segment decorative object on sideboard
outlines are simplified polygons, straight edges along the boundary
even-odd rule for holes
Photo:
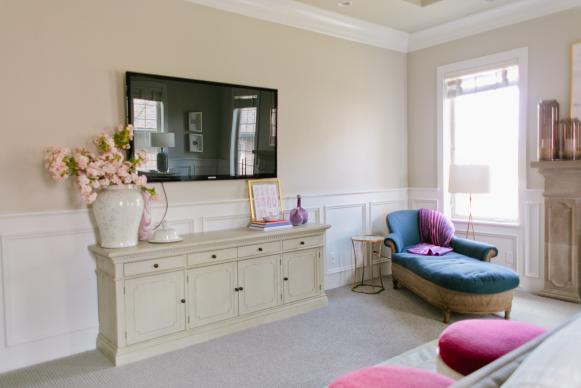
[[[581,122],[577,119],[564,119],[559,122],[559,132],[561,135],[562,140],[561,155],[561,159],[566,160],[577,160],[581,159]]]
[[[171,148],[175,146],[175,134],[171,132],[159,132],[155,133],[151,133],[151,146],[161,148],[157,155],[157,171],[163,173],[169,172],[169,162],[166,148]]]
[[[274,218],[281,219],[283,215],[282,199],[279,180],[276,178],[271,179],[247,180],[251,221],[252,222],[259,221],[263,221],[268,218]]]
[[[570,67],[571,74],[570,93],[570,118],[581,118],[581,41],[574,43],[571,47],[570,58],[571,62]]]
[[[559,159],[560,140],[559,133],[559,103],[555,100],[544,100],[539,102],[537,107],[538,119],[538,131],[539,141],[538,156],[539,160],[552,160]]]
[[[290,213],[290,220],[293,226],[297,226],[302,224],[306,224],[308,221],[308,213],[301,205],[301,195],[297,195],[297,204],[296,208],[292,209]]]
[[[107,187],[100,191],[93,205],[93,212],[99,231],[100,245],[105,248],[118,248],[131,247],[137,245],[138,238],[138,231],[142,214],[143,214],[144,203],[140,192],[136,186],[132,185],[118,185]]]
[[[147,240],[151,243],[159,244],[160,243],[170,243],[182,241],[182,239],[175,229],[167,227],[166,218],[169,206],[167,194],[164,183],[162,181],[161,185],[164,198],[164,211],[161,219],[159,223],[153,228],[154,231],[152,239]]]
[[[164,221],[161,228],[159,228],[153,233],[153,238],[148,241],[151,243],[157,244],[164,243],[170,243],[179,242],[183,240],[183,239],[177,232],[174,228],[168,228],[166,222]]]
[[[489,167],[484,165],[450,165],[449,178],[449,193],[469,194],[469,213],[466,234],[466,238],[469,238],[470,231],[472,233],[472,237],[475,241],[475,234],[472,213],[472,194],[485,193],[489,193],[490,180]]]
[[[137,174],[138,167],[146,161],[146,154],[142,151],[137,152],[134,157],[129,160],[125,160],[125,152],[130,148],[130,144],[133,137],[133,127],[129,125],[125,127],[121,126],[116,129],[112,135],[104,133],[96,137],[93,142],[98,152],[94,152],[84,147],[78,147],[73,149],[52,147],[47,150],[45,157],[45,166],[51,174],[53,179],[60,182],[70,177],[75,177],[77,185],[86,204],[93,204],[93,213],[97,224],[100,245],[105,248],[119,248],[138,245],[138,229],[143,210],[143,200],[140,194],[140,190],[155,195],[155,189],[145,187],[148,178]]]

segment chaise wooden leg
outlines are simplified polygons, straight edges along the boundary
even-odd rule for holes
[[[511,310],[509,309],[510,310],[506,310],[504,313],[504,319],[506,320],[510,320],[510,316]]]
[[[398,289],[399,287],[399,283],[397,279],[393,278],[392,277],[393,287],[394,289]]]
[[[449,323],[450,317],[450,311],[448,310],[443,310],[443,323]]]

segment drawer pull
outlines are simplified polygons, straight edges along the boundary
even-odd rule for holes
[[[262,246],[261,248],[260,246],[258,249],[259,252],[262,252],[263,250]]]
[[[212,255],[211,256],[212,259],[216,259],[218,257],[214,254]]]
[[[154,268],[158,268],[159,266],[157,263],[153,265]]]
[[[185,299],[181,299],[181,303],[186,303],[186,300]]]
[[[283,279],[284,281],[288,281],[290,279],[288,277],[284,277]]]
[[[306,242],[302,241],[301,240],[300,245],[305,245],[305,243]]]

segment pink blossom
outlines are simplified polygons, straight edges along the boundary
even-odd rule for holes
[[[114,132],[114,136],[104,133],[96,137],[93,142],[97,149],[97,154],[84,147],[78,147],[71,151],[69,148],[62,148],[52,147],[47,150],[44,157],[44,165],[55,181],[62,181],[71,176],[75,176],[77,185],[84,200],[89,204],[94,202],[100,189],[113,185],[134,184],[145,190],[149,190],[156,196],[154,190],[145,188],[147,181],[146,177],[137,175],[137,168],[146,161],[147,154],[142,150],[137,152],[134,161],[125,161],[125,149],[128,149],[134,134],[133,127],[129,125],[125,127],[121,126]]]

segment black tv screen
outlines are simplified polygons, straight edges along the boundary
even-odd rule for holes
[[[127,121],[134,126],[134,137],[131,152],[144,149],[148,157],[140,173],[145,174],[150,182],[262,178],[277,177],[277,90],[271,89],[154,75],[126,72],[127,107]]]

